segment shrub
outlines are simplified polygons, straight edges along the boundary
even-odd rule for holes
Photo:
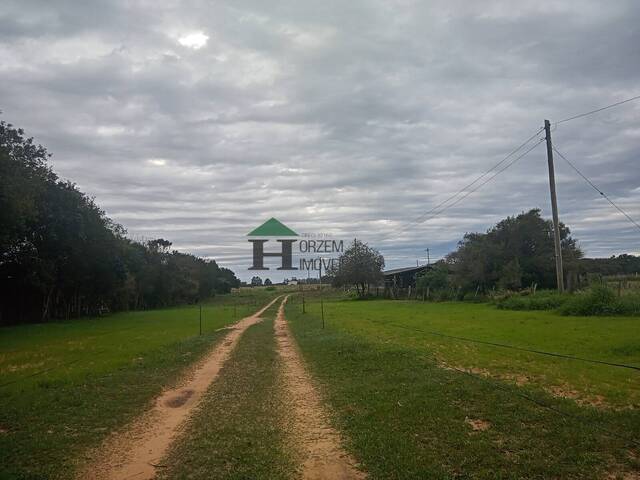
[[[560,309],[560,313],[564,315],[582,315],[586,316],[597,315],[613,315],[623,313],[621,310],[621,304],[613,291],[604,285],[600,284],[592,286],[589,290],[577,294],[571,297]]]
[[[370,292],[364,294],[359,292],[354,288],[350,288],[344,293],[343,297],[344,299],[353,300],[371,300],[381,298],[385,297],[377,297],[374,293]],[[402,299],[402,296],[398,297]]]
[[[451,289],[442,289],[444,290],[439,290],[431,293],[431,299],[434,301],[439,302],[452,301],[456,299],[456,292]]]
[[[619,313],[626,315],[640,316],[640,294],[627,294],[619,298],[617,302],[618,304],[618,309]]]
[[[562,306],[571,297],[568,295],[562,295],[554,291],[540,291],[533,295],[527,290],[519,294],[513,294],[499,299],[496,303],[498,309],[517,310],[552,310]]]
[[[584,316],[607,315],[621,315],[640,316],[640,294],[628,294],[618,298],[615,292],[603,284],[599,283],[585,291],[575,294],[559,294],[554,291],[540,291],[533,295],[528,289],[519,293],[507,292],[493,298],[498,309],[517,310],[557,310],[564,315]]]
[[[481,293],[476,294],[476,292],[466,292],[463,296],[462,300],[466,302],[479,303],[483,303],[487,301],[487,299],[485,295]]]
[[[515,295],[523,295],[527,293],[527,291],[520,292],[520,293],[509,290],[494,290],[487,292],[487,296],[492,303],[497,304]]]

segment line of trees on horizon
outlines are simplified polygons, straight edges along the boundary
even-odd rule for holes
[[[525,289],[556,289],[555,255],[553,222],[542,217],[540,209],[536,208],[504,219],[483,233],[466,233],[455,250],[434,264],[416,279],[417,292],[422,296],[431,295],[443,299],[477,298],[495,291],[517,291]],[[570,291],[581,288],[591,283],[594,277],[637,274],[640,270],[640,257],[624,254],[607,258],[584,258],[582,250],[566,225],[560,223],[559,228],[566,283],[565,287]],[[375,249],[356,238],[344,251],[334,268],[326,272],[334,287],[352,287],[360,298],[370,295],[370,287],[383,285],[384,257]]]
[[[427,291],[432,293],[445,292],[445,297],[451,297],[451,292],[456,292],[453,297],[462,297],[466,294],[478,295],[487,293],[492,290],[515,291],[528,288],[556,290],[555,255],[552,220],[541,217],[540,209],[532,209],[517,215],[508,217],[483,233],[467,233],[459,243],[457,249],[435,264],[417,280],[418,290],[423,294]],[[590,277],[597,276],[634,274],[640,271],[640,257],[624,254],[607,258],[584,258],[583,253],[567,226],[559,223],[566,287],[570,291],[581,288],[590,282]]]
[[[231,270],[219,267],[216,262],[172,250],[169,240],[157,239],[140,243],[127,238],[125,229],[110,219],[96,204],[94,200],[79,190],[75,184],[59,178],[46,163],[50,155],[44,147],[25,137],[23,130],[0,120],[0,325],[43,321],[92,315],[107,311],[154,308],[196,302],[239,286],[240,282]]]

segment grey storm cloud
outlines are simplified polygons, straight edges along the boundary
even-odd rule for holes
[[[389,266],[412,265],[428,246],[435,258],[445,255],[467,231],[483,231],[502,218],[537,206],[550,215],[545,151],[543,144],[465,200],[425,223],[410,223],[491,167],[539,129],[545,117],[554,121],[640,94],[640,4],[636,1],[439,1],[295,2],[121,1],[99,2],[5,0],[0,7],[0,107],[3,119],[22,127],[53,153],[52,164],[60,175],[77,183],[135,238],[166,237],[179,249],[216,259],[246,278],[250,248],[243,235],[272,215],[301,232],[326,232],[347,240],[357,236],[383,251]],[[634,218],[640,218],[640,102],[632,103],[556,126],[553,135],[556,147]],[[588,256],[605,256],[625,252],[640,253],[639,232],[560,159],[556,163],[561,219],[570,226]]]

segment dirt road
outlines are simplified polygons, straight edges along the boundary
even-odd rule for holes
[[[328,479],[337,480],[362,479],[366,476],[356,468],[356,462],[342,448],[342,440],[338,431],[331,427],[328,421],[328,413],[305,367],[294,338],[292,336],[285,318],[284,307],[288,297],[281,302],[275,324],[275,331],[279,352],[282,357],[286,390],[283,394],[287,396],[293,407],[293,443],[299,447],[302,458],[302,475],[304,479],[313,480]]]
[[[154,401],[153,407],[124,429],[111,435],[102,447],[93,452],[92,460],[78,475],[77,479],[114,480],[134,479],[139,480],[149,480],[155,477],[157,468],[162,467],[159,463],[170,445],[178,436],[180,427],[200,401],[203,394],[216,379],[222,367],[231,354],[240,338],[246,329],[261,320],[261,315],[281,297],[278,297],[251,316],[242,319],[232,326],[224,339],[179,382],[180,387],[166,390]]]

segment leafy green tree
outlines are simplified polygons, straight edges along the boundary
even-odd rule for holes
[[[148,308],[194,302],[238,286],[240,282],[229,269],[219,268],[216,262],[170,250],[171,241],[158,239],[142,244],[127,239],[125,230],[106,216],[90,197],[81,192],[73,183],[59,179],[46,164],[49,155],[44,147],[35,144],[31,138],[26,138],[23,131],[0,121],[0,324],[74,317],[99,313],[106,310]]]
[[[579,273],[584,274],[588,273],[602,275],[628,275],[640,273],[640,256],[636,256],[627,254],[620,255],[614,255],[608,258],[585,258],[580,260]]]
[[[503,289],[512,290],[516,290],[522,288],[522,279],[523,273],[518,258],[514,258],[503,266],[499,274],[498,286]]]
[[[443,261],[439,261],[417,278],[416,288],[421,294],[425,294],[428,292],[435,292],[447,289],[449,286],[448,278],[449,274],[447,265]]]
[[[535,283],[541,288],[554,288],[556,279],[555,272],[555,256],[552,221],[541,218],[540,209],[534,209],[513,217],[509,217],[484,233],[468,233],[458,245],[458,249],[447,256],[446,260],[453,274],[452,279],[455,285],[466,291],[475,290],[479,287],[484,290],[496,287],[507,288],[517,288]],[[566,225],[560,224],[561,247],[566,270],[576,269],[582,254]]]
[[[327,273],[332,279],[332,284],[337,287],[346,286],[354,286],[359,296],[365,296],[368,292],[371,285],[377,285],[383,280],[384,258],[377,250],[358,240],[354,239],[350,246],[346,249],[339,259]]]

